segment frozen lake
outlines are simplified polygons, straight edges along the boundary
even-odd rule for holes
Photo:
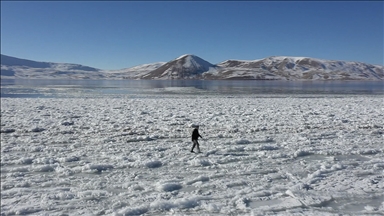
[[[359,215],[384,215],[384,112],[382,87],[355,83],[348,83],[360,87],[336,87],[329,83],[317,84],[313,87],[299,87],[307,84],[276,84],[266,82],[262,84],[235,82],[231,86],[206,82],[200,84],[156,82],[157,88],[147,82],[115,81],[82,82],[30,83],[23,82],[5,83],[2,79],[1,116],[1,215],[29,214],[38,215],[338,215],[342,214]],[[189,153],[192,146],[190,135],[193,123],[200,125],[200,133],[204,139],[199,141],[203,154]]]
[[[81,97],[87,95],[96,96],[94,95],[119,94],[128,94],[133,95],[166,93],[179,94],[257,94],[335,94],[384,94],[384,82],[370,81],[361,82],[355,81],[304,81],[300,82],[284,81],[279,81],[225,80],[35,80],[19,79],[13,80],[1,79],[1,97],[73,97],[77,95]]]

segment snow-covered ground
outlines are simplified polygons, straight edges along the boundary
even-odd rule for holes
[[[298,215],[384,215],[384,153],[383,136],[384,108],[382,95],[229,95],[157,94],[139,97],[132,95],[106,95],[99,97],[39,98],[1,98],[1,215],[27,214],[40,215]],[[198,124],[204,140],[200,140],[201,154],[189,153],[192,146],[190,135],[192,124]]]

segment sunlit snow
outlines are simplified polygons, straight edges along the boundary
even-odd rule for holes
[[[1,98],[1,215],[27,214],[42,215],[257,215],[279,214],[286,215],[384,214],[384,157],[383,132],[384,112],[382,95],[242,95],[238,96],[222,95],[163,94],[154,96],[115,95],[99,97],[37,98]],[[201,154],[189,153],[192,146],[190,135],[193,125],[200,125],[200,133],[204,139],[200,141]]]

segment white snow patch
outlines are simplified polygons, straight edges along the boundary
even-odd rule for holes
[[[180,190],[182,187],[183,186],[179,183],[172,182],[170,183],[158,183],[157,186],[158,190],[162,191],[169,192],[177,190]]]

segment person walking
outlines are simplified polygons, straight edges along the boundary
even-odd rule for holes
[[[198,131],[199,127],[200,126],[195,126],[195,128],[192,133],[192,139],[193,145],[191,151],[193,153],[195,152],[193,151],[196,146],[197,149],[199,154],[200,153],[201,153],[199,146],[198,139],[199,137],[203,138],[202,137],[199,133]]]

